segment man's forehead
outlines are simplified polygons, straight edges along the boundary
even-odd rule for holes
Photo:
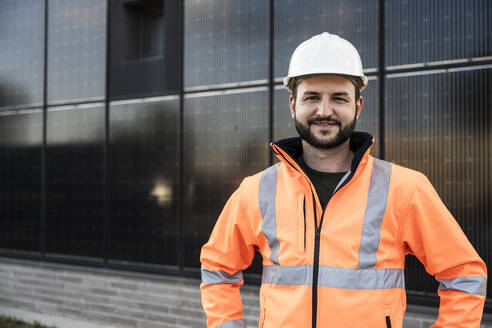
[[[351,81],[345,78],[338,76],[328,75],[323,76],[316,76],[308,78],[300,82],[297,87],[298,93],[311,92],[321,93],[326,92],[334,92],[353,93],[354,87]]]

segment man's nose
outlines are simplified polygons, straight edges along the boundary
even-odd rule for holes
[[[325,117],[330,116],[333,112],[329,99],[322,99],[319,104],[317,112],[317,115],[320,117]]]

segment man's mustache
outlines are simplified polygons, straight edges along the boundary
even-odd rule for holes
[[[310,119],[306,122],[309,126],[313,124],[324,123],[334,124],[340,127],[342,125],[340,121],[334,118],[328,117],[324,118],[320,117],[317,117]]]

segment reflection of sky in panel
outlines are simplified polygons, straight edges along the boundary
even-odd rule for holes
[[[330,1],[320,0],[285,0],[275,2],[275,10],[274,71],[274,77],[282,77],[287,74],[290,58],[294,50],[301,42],[315,35],[325,31],[338,35],[350,41],[358,50],[361,56],[364,68],[375,68],[377,64],[378,24],[378,0],[334,0]]]
[[[43,64],[44,42],[44,1],[34,0],[19,1],[15,0],[2,0],[0,6],[0,107],[20,105],[38,105],[42,104],[43,84]]]
[[[187,0],[185,4],[184,78],[186,87],[265,79],[267,79],[268,69],[268,1],[244,0],[229,0],[207,1]]]
[[[106,1],[100,0],[71,1],[67,0],[52,0],[49,5],[48,72],[48,103],[54,103],[85,100],[93,98],[102,98],[105,94],[106,16]]]
[[[422,0],[412,1],[386,0],[386,62],[388,66],[435,61],[488,56],[492,55],[492,43],[490,27],[490,21],[492,21],[492,3],[488,0],[457,0],[453,1],[443,0]]]

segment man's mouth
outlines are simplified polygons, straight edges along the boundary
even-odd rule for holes
[[[314,123],[315,125],[322,126],[337,126],[337,124],[333,122],[328,122],[324,121],[326,122],[318,122]]]
[[[313,121],[309,122],[309,125],[314,125],[322,127],[327,127],[340,126],[340,122],[332,120],[311,120]]]

